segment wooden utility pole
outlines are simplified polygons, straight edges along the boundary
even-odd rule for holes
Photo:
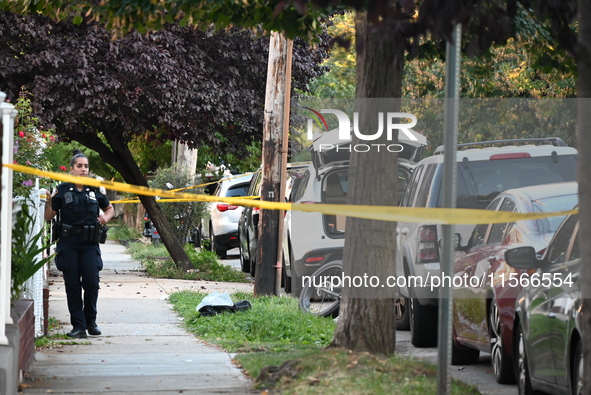
[[[290,46],[287,39],[281,33],[273,32],[270,39],[268,68],[264,114],[262,171],[261,200],[279,202],[284,202],[281,193],[281,176],[285,171],[282,158],[283,144],[285,137],[283,132],[285,117],[289,118],[289,107],[286,107],[286,98],[291,92],[285,87],[291,78],[288,60],[292,58],[288,55]],[[258,256],[256,263],[254,291],[255,295],[273,295],[275,290],[276,266],[278,253],[279,225],[283,218],[277,210],[260,210]]]

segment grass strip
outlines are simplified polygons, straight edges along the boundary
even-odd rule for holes
[[[206,342],[238,354],[234,359],[250,377],[256,378],[258,390],[268,389],[280,394],[429,394],[437,392],[437,373],[434,365],[397,355],[389,357],[373,355],[365,352],[353,352],[337,348],[327,348],[331,342],[336,325],[334,320],[305,314],[299,310],[295,298],[267,296],[255,297],[251,294],[239,292],[232,294],[232,301],[248,300],[252,305],[252,309],[244,312],[226,313],[210,317],[200,317],[195,309],[206,294],[189,291],[183,291],[169,295],[175,311],[182,317],[188,330]],[[478,395],[477,389],[452,379],[451,393],[458,395]]]

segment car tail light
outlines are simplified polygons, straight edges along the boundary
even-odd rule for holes
[[[253,207],[253,212],[260,212],[260,207]]]
[[[240,206],[225,204],[227,203],[221,203],[216,205],[216,207],[218,211],[223,212],[230,210],[234,210],[238,208]]]
[[[432,225],[427,225],[419,227],[418,254],[418,262],[421,263],[436,262],[439,260],[437,240],[437,231],[436,226]]]
[[[321,261],[324,260],[325,257],[323,256],[310,256],[312,257],[308,257],[305,261],[305,263],[316,263]]]
[[[525,152],[523,153],[509,153],[497,154],[491,155],[489,159],[492,160],[516,159],[527,158],[531,158],[531,154]]]

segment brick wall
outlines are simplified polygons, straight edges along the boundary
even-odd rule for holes
[[[30,368],[34,358],[35,348],[35,328],[34,305],[33,300],[17,300],[11,310],[11,316],[17,326],[18,325],[20,333],[19,360],[19,364],[20,378]]]

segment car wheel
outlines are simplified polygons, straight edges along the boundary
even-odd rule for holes
[[[250,263],[251,261],[250,267],[250,271],[251,277],[255,278],[256,266],[256,255],[254,256],[251,255],[250,258]],[[249,247],[250,249],[250,246]]]
[[[209,234],[210,242],[209,241],[210,246],[209,247],[211,252],[215,252],[217,256],[221,259],[226,259],[227,255],[227,251],[224,249],[220,249],[216,242],[214,236],[213,229],[210,225],[210,230]]]
[[[239,247],[240,257],[240,263],[242,272],[247,273],[251,272],[250,271],[250,266],[251,264],[249,260],[244,257],[244,251],[242,247],[242,245],[241,243]]]
[[[411,297],[410,299],[410,321],[411,343],[416,347],[432,347],[437,346],[437,323],[438,319],[437,314],[438,311],[436,306],[425,306],[421,305],[417,298]]]
[[[287,294],[292,292],[292,281],[291,277],[287,275],[285,267],[285,261],[283,258],[282,263],[282,275],[284,290]]]
[[[520,395],[530,395],[534,393],[531,382],[527,357],[524,338],[521,323],[517,324],[517,335],[516,333],[517,347],[516,351],[517,353],[517,370],[516,370],[518,390]]]
[[[572,369],[572,375],[571,373],[572,381],[572,395],[579,395],[583,394],[584,361],[583,358],[582,343],[583,342],[579,341],[575,349],[575,353],[573,358]]]
[[[491,356],[491,362],[496,381],[501,384],[509,384],[515,382],[515,373],[512,359],[507,355],[502,338],[502,322],[499,308],[496,300],[493,300],[489,310],[489,327]]]
[[[198,228],[194,228],[191,235],[191,240],[195,248],[197,248],[201,247],[201,234]]]
[[[409,307],[410,303],[409,298],[400,297],[396,299],[395,303],[396,325],[396,330],[404,330],[406,331],[410,329],[410,316]]]

